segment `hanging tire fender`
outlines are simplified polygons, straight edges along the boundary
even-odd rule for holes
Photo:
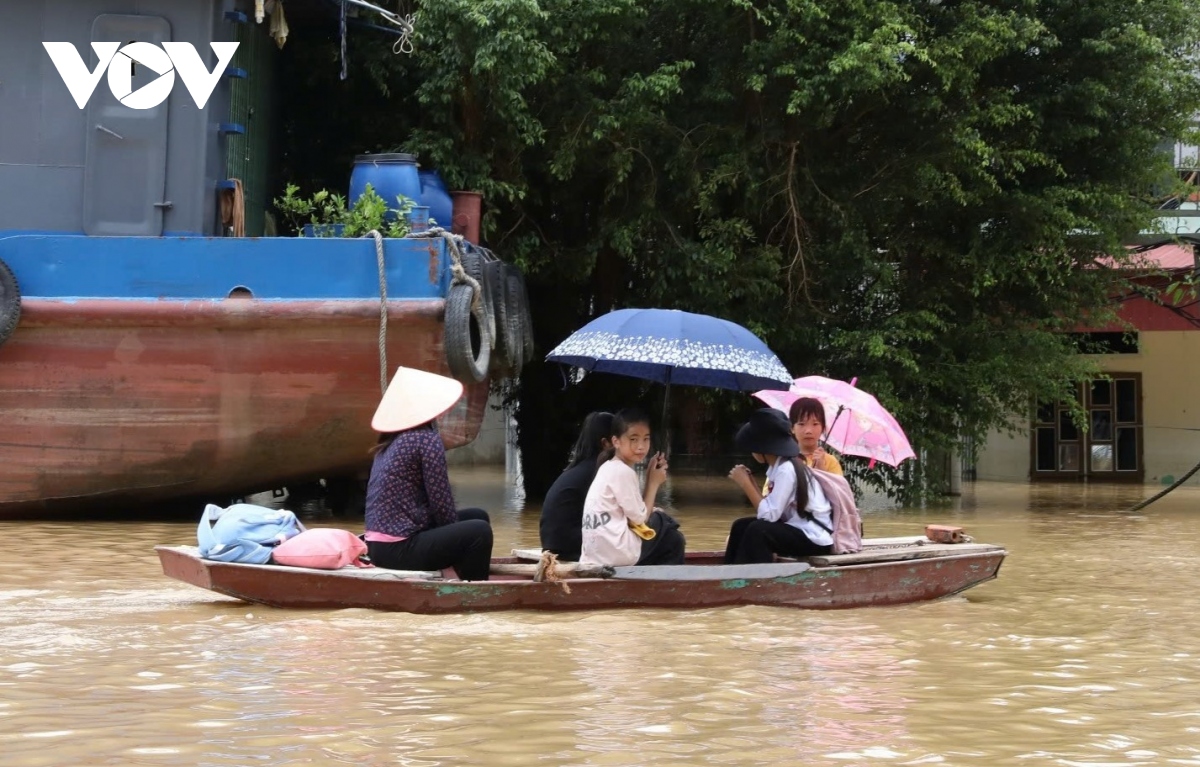
[[[525,360],[524,349],[525,345],[522,307],[524,302],[522,279],[519,269],[512,265],[505,265],[505,296],[503,318],[506,348],[506,359],[509,374],[514,378],[521,373]]]
[[[520,288],[520,305],[519,309],[522,332],[522,360],[525,365],[534,359],[536,351],[535,347],[533,321],[531,311],[531,304],[528,293],[527,284],[523,274],[518,271]]]
[[[4,261],[0,259],[0,346],[9,339],[15,330],[19,321],[21,312],[21,298],[17,281],[15,276]]]
[[[484,252],[467,242],[462,258],[464,272],[479,283],[483,292],[481,297],[488,336],[489,347],[494,349],[496,341],[496,331],[495,320],[492,313],[493,297],[486,281],[486,263]]]
[[[507,324],[508,311],[507,294],[507,282],[508,266],[497,259],[484,264],[484,277],[488,285],[488,291],[492,299],[492,308],[495,330],[494,343],[491,362],[491,372],[502,377],[508,375],[513,364],[512,344],[514,340]]]
[[[487,375],[491,350],[487,334],[487,321],[483,311],[483,301],[475,301],[475,288],[465,283],[451,285],[445,304],[444,329],[444,349],[447,363],[451,373],[455,378],[468,383],[480,383]]]

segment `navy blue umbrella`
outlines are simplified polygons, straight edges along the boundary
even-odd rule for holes
[[[659,382],[666,385],[662,417],[667,425],[666,452],[670,452],[670,432],[667,414],[671,384],[678,384],[746,391],[765,389],[787,391],[794,380],[778,358],[756,335],[738,324],[711,316],[666,309],[623,309],[613,311],[589,323],[566,339],[547,355],[546,359],[594,372],[610,373]]]
[[[666,309],[620,309],[599,317],[571,335],[547,355],[546,359],[591,371],[617,374],[664,383],[748,391],[766,389],[787,391],[794,379],[777,356],[754,334],[738,324],[711,316]]]

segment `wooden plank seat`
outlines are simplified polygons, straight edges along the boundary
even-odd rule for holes
[[[511,550],[512,556],[520,560],[536,562],[540,561],[542,554],[542,548],[515,548]]]
[[[887,538],[864,539],[862,551],[853,554],[825,555],[802,558],[776,557],[776,563],[807,563],[814,567],[829,567],[930,558],[1004,550],[1001,546],[978,543],[956,543],[950,544],[934,543],[924,536],[903,536]],[[541,556],[541,548],[517,548],[512,550],[512,555],[521,561],[537,562]],[[559,563],[559,573],[565,572],[563,568],[575,563]],[[716,565],[674,566],[712,568]]]
[[[794,576],[810,570],[812,566],[804,562],[782,562],[776,563],[733,565],[670,565],[626,566],[614,567],[612,578],[632,580],[659,580],[704,581],[769,579]]]
[[[913,536],[883,537],[879,538],[863,539],[864,550],[892,547],[926,545],[935,543],[923,535]],[[541,559],[542,549],[538,548],[515,548],[510,551],[512,556],[523,561],[537,562]]]
[[[607,566],[586,564],[575,562],[564,562],[556,564],[555,572],[559,578],[598,578],[609,577],[612,573],[612,568]],[[524,576],[532,577],[536,575],[538,564],[518,563],[514,564],[500,563],[493,563],[490,568],[490,574],[495,575]]]
[[[1002,551],[1003,547],[989,544],[973,543],[959,543],[957,544],[931,544],[875,549],[865,549],[860,552],[848,554],[814,556],[803,559],[816,567],[842,566],[884,562],[903,561],[908,560]]]

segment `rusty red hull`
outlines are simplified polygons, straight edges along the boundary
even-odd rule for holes
[[[909,604],[950,596],[995,578],[1006,553],[1002,550],[926,559],[819,568],[783,578],[698,581],[579,579],[569,580],[569,593],[556,584],[517,579],[474,582],[387,579],[350,570],[328,572],[292,568],[211,562],[177,548],[157,547],[165,575],[211,591],[249,602],[283,608],[360,608],[428,614],[520,610],[577,610],[631,608],[706,608],[742,605],[759,605],[814,609],[832,609]],[[711,552],[688,554],[688,564],[716,564],[720,555]],[[514,558],[496,558],[494,563],[516,563]]]
[[[224,301],[74,300],[27,298],[17,331],[0,349],[0,517],[40,510],[63,510],[162,501],[181,497],[230,495],[364,470],[375,437],[368,424],[380,397],[379,302],[368,300],[287,300],[228,299]],[[390,301],[387,352],[389,370],[401,364],[445,373],[442,299]],[[489,393],[487,382],[468,387],[463,400],[441,423],[447,447],[464,445],[476,437]]]

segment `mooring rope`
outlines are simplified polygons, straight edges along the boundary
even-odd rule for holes
[[[439,227],[432,227],[424,232],[412,233],[408,236],[419,238],[431,238],[440,237],[446,241],[451,260],[450,270],[452,277],[452,284],[466,284],[472,287],[473,293],[472,310],[479,310],[482,299],[482,287],[479,281],[466,272],[462,264],[463,256],[460,243],[463,238],[459,235],[455,235]]]
[[[557,555],[550,551],[544,549],[540,559],[533,578],[533,582],[546,582],[559,584],[565,593],[570,594],[571,592],[570,588],[566,581],[562,579],[557,570]]]
[[[1129,509],[1130,512],[1135,512],[1143,509],[1176,489],[1184,483],[1200,470],[1200,463],[1197,463],[1192,469],[1182,476],[1171,485],[1152,497],[1141,502]]]
[[[383,238],[379,230],[372,230],[366,234],[374,237],[378,272],[380,301],[380,318],[378,336],[378,345],[380,372],[381,393],[386,393],[388,382],[388,368],[386,347],[387,333],[387,293]]]

